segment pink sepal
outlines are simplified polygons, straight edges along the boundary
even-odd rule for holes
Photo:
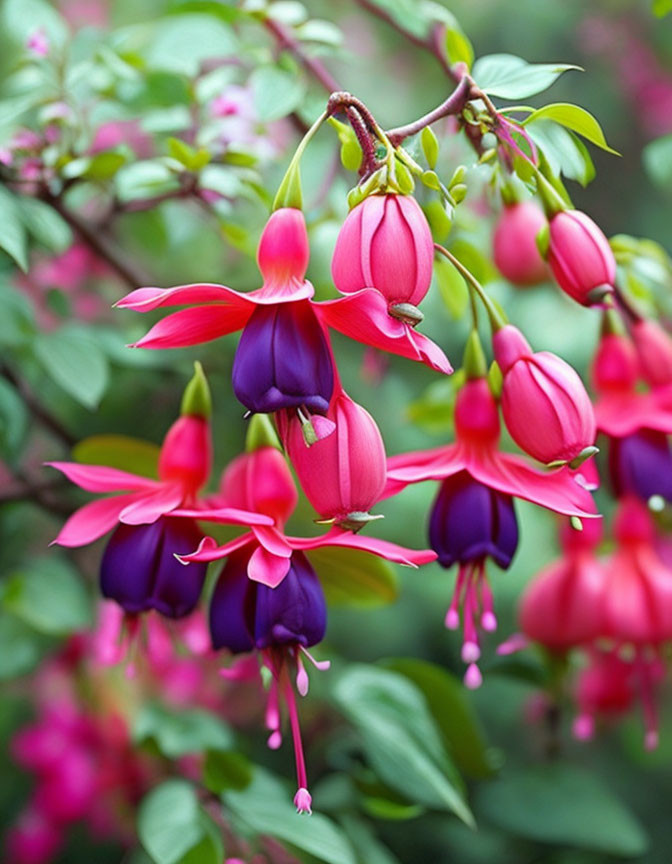
[[[307,550],[330,546],[344,547],[366,551],[392,562],[412,567],[416,567],[434,560],[438,557],[433,550],[412,550],[384,540],[354,533],[334,527],[327,534],[311,538],[288,537],[287,539],[293,549]]]
[[[67,462],[47,462],[45,464],[60,471],[72,482],[81,488],[94,493],[121,491],[131,491],[155,488],[159,485],[158,481],[106,466],[91,465]]]

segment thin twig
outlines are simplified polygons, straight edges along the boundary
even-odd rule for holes
[[[319,59],[312,57],[305,52],[302,46],[287,27],[268,16],[264,21],[264,26],[274,36],[280,47],[290,51],[303,66],[328,93],[340,90],[339,84],[323,63]]]
[[[463,111],[471,96],[472,90],[472,83],[469,76],[464,76],[451,94],[443,103],[414,122],[388,130],[386,134],[394,146],[399,146],[405,138],[415,134],[438,120],[451,115],[458,115]]]

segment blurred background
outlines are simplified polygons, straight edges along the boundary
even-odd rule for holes
[[[74,635],[92,626],[100,545],[66,553],[46,549],[68,512],[86,500],[55,479],[41,463],[74,455],[82,461],[125,458],[118,443],[99,436],[131,436],[158,444],[176,414],[195,359],[202,361],[213,391],[216,475],[244,446],[245,422],[231,391],[230,375],[236,336],[184,351],[134,352],[123,347],[147,330],[141,316],[110,308],[135,283],[166,287],[183,282],[215,281],[243,291],[260,286],[253,254],[274,193],[300,135],[299,128],[322,111],[326,95],[295,61],[282,54],[285,78],[270,95],[257,70],[280,56],[276,42],[254,20],[229,21],[214,2],[66,0],[62,2],[0,1],[0,149],[15,146],[14,159],[29,197],[31,149],[16,147],[17,131],[57,128],[60,142],[71,135],[69,161],[53,158],[48,170],[65,182],[67,208],[79,221],[24,214],[26,273],[6,254],[0,261],[1,434],[0,541],[0,654],[1,818],[5,832],[15,826],[32,794],[34,779],[16,760],[15,732],[32,722],[54,656],[63,677],[85,650]],[[647,864],[668,864],[672,847],[672,701],[664,693],[659,750],[644,752],[641,720],[635,712],[585,745],[571,739],[572,704],[567,702],[560,720],[560,763],[584,769],[594,790],[559,784],[557,800],[539,794],[528,768],[543,764],[549,741],[537,709],[542,660],[532,651],[506,663],[494,655],[497,644],[516,630],[516,602],[525,583],[558,553],[554,517],[529,505],[517,504],[522,543],[508,573],[490,567],[500,630],[485,643],[482,688],[439,701],[438,716],[454,717],[459,732],[447,733],[479,830],[472,831],[451,814],[422,806],[362,771],[349,749],[350,731],[331,715],[328,673],[317,677],[305,710],[315,808],[344,825],[362,863],[591,864],[622,858]],[[531,62],[555,61],[583,66],[525,104],[577,101],[597,117],[618,157],[589,146],[597,175],[589,185],[567,184],[574,201],[607,233],[646,237],[672,253],[672,16],[656,17],[649,0],[543,3],[532,0],[458,0],[446,4],[472,42],[476,56],[511,52]],[[358,3],[305,0],[308,53],[324,62],[342,88],[362,98],[385,128],[411,121],[441,102],[453,88],[433,56]],[[584,373],[596,344],[600,319],[547,284],[525,291],[505,283],[491,263],[490,240],[497,204],[467,145],[444,123],[435,128],[442,144],[439,174],[448,178],[459,164],[468,165],[468,195],[450,227],[429,211],[432,227],[487,286],[536,349],[554,350]],[[393,658],[421,658],[462,677],[458,638],[442,627],[455,576],[431,564],[418,571],[398,570],[399,596],[387,605],[333,604],[323,655],[335,666]],[[370,355],[356,343],[335,337],[337,363],[349,393],[377,419],[390,455],[452,440],[452,385],[418,364]],[[310,278],[320,299],[336,296],[330,280],[330,257],[356,175],[342,171],[333,129],[321,130],[302,162],[304,202],[311,240]],[[73,823],[52,859],[59,862],[146,862],[135,843],[132,794],[112,831],[87,818]],[[120,714],[128,724],[148,697],[138,683],[106,669],[104,681],[79,667],[66,686],[79,705]],[[426,545],[427,514],[437,486],[427,482],[381,504],[374,534],[416,548]],[[459,365],[468,326],[467,304],[435,283],[423,306],[425,331]],[[240,753],[282,776],[291,776],[291,754],[266,752],[261,733],[227,689],[222,714],[237,731]],[[169,143],[174,138],[224,155],[198,198],[160,160],[190,159]],[[132,788],[145,790],[156,778],[180,774],[179,759],[190,759],[189,747],[171,760],[154,741],[145,749],[152,764]],[[662,311],[671,310],[669,273],[652,265],[640,277],[642,296],[654,289]],[[26,42],[41,27],[58,57],[26,61]],[[289,527],[294,534],[315,533],[312,509],[303,497]],[[413,23],[419,4],[389,2],[377,6]],[[133,446],[132,457],[148,465],[156,453]],[[314,853],[288,843],[293,855],[309,863]],[[271,847],[263,861],[296,860]],[[609,512],[609,498],[598,492],[598,504]],[[171,704],[158,684],[151,695]],[[113,151],[120,160],[91,161]],[[109,248],[126,271],[107,261]],[[286,7],[287,21],[304,13]]]

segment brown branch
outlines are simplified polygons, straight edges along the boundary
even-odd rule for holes
[[[264,21],[264,26],[274,37],[281,48],[289,51],[328,93],[340,90],[339,84],[323,63],[318,59],[312,57],[305,52],[303,47],[287,27],[268,16]]]
[[[414,122],[389,130],[386,134],[394,146],[399,146],[405,138],[415,134],[438,120],[448,116],[461,114],[468,102],[472,94],[472,83],[469,76],[463,76],[453,92],[443,103]]]
[[[21,379],[7,366],[1,366],[0,374],[15,388],[34,417],[57,438],[61,440],[68,448],[72,448],[77,440],[54,415],[49,412],[34,395],[28,385]]]
[[[70,226],[80,238],[84,242],[102,259],[107,263],[130,288],[135,289],[147,284],[149,280],[145,278],[131,265],[125,261],[122,255],[95,225],[91,225],[79,214],[67,207],[59,196],[52,193],[46,189],[40,191],[40,198],[51,206]]]

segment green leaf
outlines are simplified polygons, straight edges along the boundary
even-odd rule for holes
[[[245,790],[226,792],[223,797],[224,803],[240,822],[255,834],[268,835],[293,846],[328,864],[357,864],[351,845],[341,829],[323,814],[315,813],[308,817],[297,814],[287,789],[274,777],[260,768],[255,768],[253,780]]]
[[[47,557],[34,559],[10,575],[6,583],[2,601],[4,608],[40,632],[51,635],[65,635],[84,630],[91,626],[93,618],[90,598],[80,575],[69,564],[54,553]]]
[[[27,271],[28,267],[27,246],[27,238],[26,233],[17,199],[8,189],[0,184],[0,249],[7,253],[19,266],[22,270]]]
[[[30,35],[38,29],[43,29],[46,33],[51,45],[64,43],[69,34],[69,29],[65,20],[47,0],[4,0],[0,5],[0,31],[15,40],[23,47]]]
[[[401,28],[415,36],[423,38],[427,36],[430,27],[431,19],[422,12],[422,5],[415,0],[371,0],[371,4],[388,13]]]
[[[50,377],[69,394],[87,408],[93,409],[98,406],[108,384],[109,370],[107,359],[97,343],[93,334],[84,328],[74,324],[67,324],[58,330],[37,335],[34,344],[35,354]]]
[[[305,6],[297,0],[276,0],[268,7],[268,16],[271,18],[289,26],[296,26],[304,22],[308,17],[308,12]]]
[[[139,198],[148,197],[179,188],[178,180],[165,163],[159,160],[143,160],[125,166],[116,174],[115,179],[117,194],[121,201],[125,202]]]
[[[431,128],[428,126],[422,130],[421,137],[421,143],[424,155],[430,169],[434,169],[438,160],[439,150],[439,143],[435,134]]]
[[[86,464],[104,465],[148,477],[158,478],[158,462],[160,454],[160,447],[154,443],[122,435],[100,435],[83,439],[75,445],[72,451],[73,458],[78,462]]]
[[[20,210],[22,221],[28,232],[35,241],[53,253],[60,254],[72,245],[73,237],[70,227],[58,213],[46,203],[34,198],[21,197],[15,200]]]
[[[371,827],[363,820],[351,814],[344,814],[340,819],[342,825],[351,840],[356,851],[360,864],[400,864],[399,860],[379,841]]]
[[[526,98],[546,90],[566,71],[571,70],[584,71],[581,67],[571,64],[546,63],[542,64],[531,64],[516,55],[502,53],[480,57],[473,67],[472,76],[480,88],[489,95],[507,99]]]
[[[593,162],[587,147],[574,133],[552,121],[542,119],[529,124],[528,131],[533,140],[543,152],[553,173],[558,174],[562,173],[567,178],[577,181],[584,187],[595,178],[595,170]]]
[[[437,258],[435,262],[435,274],[441,298],[454,320],[458,320],[462,318],[469,302],[469,289],[464,279],[451,262],[443,258]]]
[[[299,107],[303,100],[305,92],[305,85],[298,75],[274,65],[267,65],[256,68],[250,77],[254,103],[258,118],[262,122],[268,122],[279,119],[287,115]]]
[[[371,608],[394,602],[398,595],[398,578],[395,569],[385,560],[361,551],[335,547],[325,547],[307,551],[307,555],[320,578],[328,603],[335,606],[351,606],[359,608]]]
[[[0,680],[5,680],[25,674],[33,669],[40,657],[40,651],[36,636],[24,623],[12,615],[0,611]]]
[[[656,184],[662,186],[672,187],[672,134],[658,138],[646,145],[643,151],[643,160],[645,169],[651,180]]]
[[[184,166],[190,171],[198,171],[210,162],[210,154],[205,148],[196,149],[180,139],[170,137],[167,142],[170,155]]]
[[[541,118],[551,120],[579,134],[598,147],[616,155],[621,155],[608,145],[603,132],[596,118],[586,110],[579,106],[568,103],[553,103],[534,110],[521,124],[525,126]]]
[[[464,374],[461,370],[446,378],[437,380],[428,386],[420,397],[409,405],[407,411],[408,418],[415,424],[424,428],[431,433],[441,433],[452,429],[456,396],[460,384],[464,382]]]
[[[364,751],[374,770],[385,783],[399,792],[409,801],[442,810],[452,811],[468,825],[473,825],[473,817],[465,799],[462,782],[444,748],[438,731],[422,694],[411,682],[399,674],[383,669],[361,664],[352,666],[339,679],[334,691],[334,698],[341,710],[361,734]]]
[[[28,429],[29,416],[25,403],[13,386],[3,378],[0,378],[0,454],[4,460],[13,461],[20,452],[25,441]]]
[[[643,828],[634,816],[602,782],[597,775],[568,764],[557,762],[553,764],[538,765],[517,769],[488,784],[481,784],[477,794],[478,810],[492,823],[510,833],[534,840],[626,857],[642,855],[648,848],[648,840]]]
[[[143,846],[156,864],[221,864],[224,858],[224,850],[219,830],[199,804],[196,789],[185,780],[173,779],[165,782],[151,791],[141,803],[138,814],[138,835]]]
[[[198,74],[201,64],[204,60],[234,56],[237,51],[237,41],[231,27],[207,14],[193,13],[163,19],[153,28],[145,56],[148,66],[172,72],[179,72],[191,77]]]
[[[479,778],[491,775],[492,769],[486,748],[486,743],[477,717],[466,696],[463,684],[442,667],[426,661],[409,658],[400,658],[386,661],[385,666],[403,675],[414,683],[424,695],[431,713],[443,737],[445,744],[460,770],[473,777]]]
[[[466,35],[458,27],[447,27],[445,37],[446,52],[450,64],[463,63],[470,69],[474,60],[474,52],[470,41]]]
[[[164,756],[173,759],[192,753],[198,753],[204,750],[229,750],[233,745],[233,736],[228,726],[217,715],[204,709],[177,710],[154,703],[143,706],[134,722],[133,739],[140,744],[151,740]]]
[[[312,19],[297,28],[296,34],[301,41],[315,42],[334,47],[340,46],[343,42],[344,37],[342,31],[337,25],[330,21],[322,19]]]
[[[2,308],[2,315],[0,315],[0,346],[7,347],[17,347],[24,344],[33,338],[36,328],[32,306],[27,296],[7,284],[0,283],[0,304]]]
[[[203,782],[208,789],[215,794],[220,794],[227,789],[242,790],[246,788],[252,780],[253,774],[252,765],[244,755],[235,751],[207,751],[203,772]]]
[[[659,18],[662,18],[672,12],[672,0],[653,0],[652,5],[652,11],[655,16]]]

